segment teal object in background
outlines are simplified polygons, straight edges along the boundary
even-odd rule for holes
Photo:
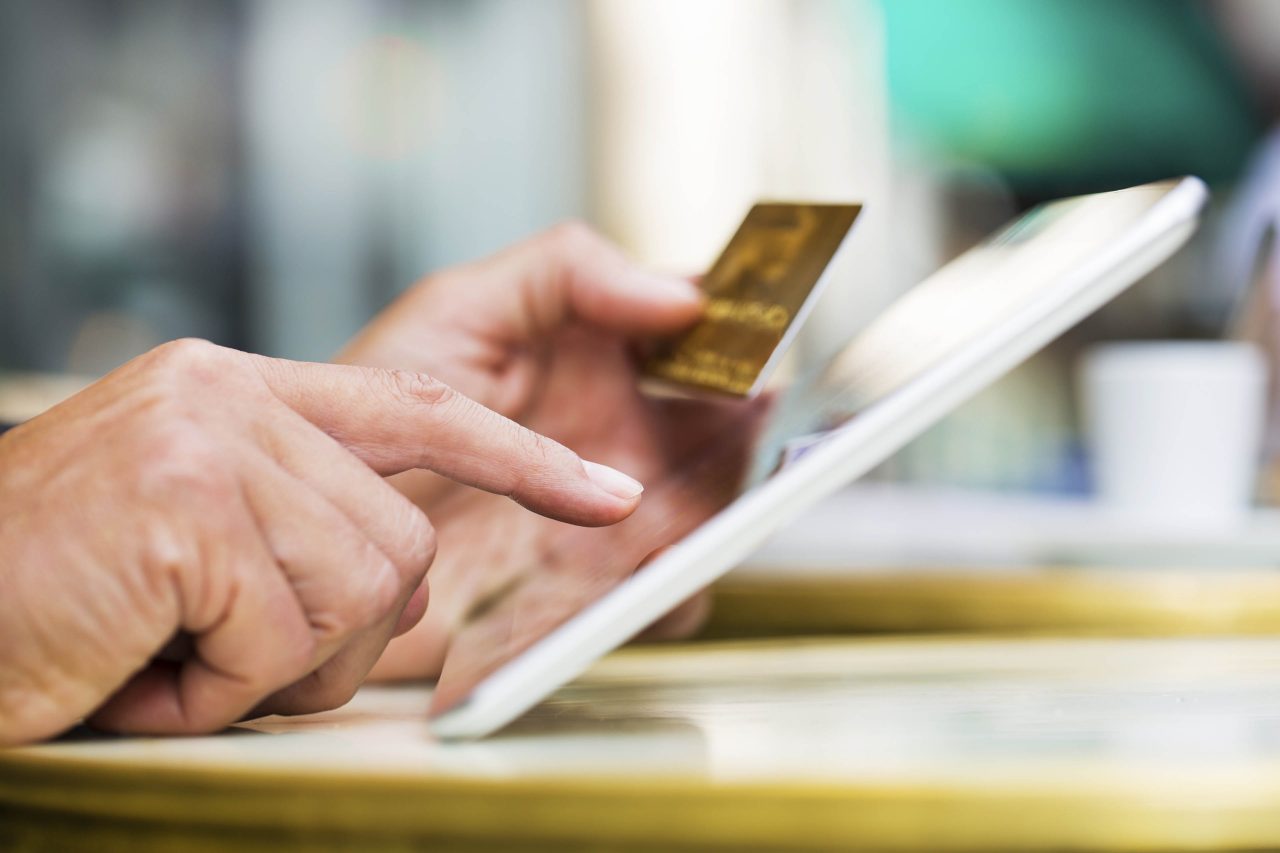
[[[1192,172],[1218,183],[1236,177],[1261,130],[1261,120],[1208,14],[1201,6],[1184,0],[881,0],[885,25],[888,87],[897,130],[929,150],[957,159],[985,164],[1004,174],[1019,191],[1053,193],[1088,191]]]

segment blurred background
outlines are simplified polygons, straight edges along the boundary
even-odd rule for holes
[[[1190,248],[1100,314],[945,421],[877,471],[873,480],[1022,495],[1081,496],[1091,489],[1072,372],[1079,351],[1093,342],[1119,338],[1218,338],[1227,334],[1256,270],[1257,251],[1280,203],[1268,133],[1280,106],[1280,5],[1266,0],[963,0],[451,0],[2,0],[0,12],[0,370],[94,376],[163,341],[187,334],[278,356],[324,360],[395,294],[432,269],[483,255],[569,216],[588,220],[647,264],[690,273],[707,266],[753,200],[764,197],[863,201],[867,211],[802,344],[801,357],[816,358],[850,336],[887,301],[1020,211],[1046,199],[1185,174],[1205,177],[1216,198],[1205,227]]]

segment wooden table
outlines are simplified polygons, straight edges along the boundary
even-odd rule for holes
[[[763,641],[628,649],[612,656],[494,739],[462,744],[437,744],[423,726],[426,687],[367,688],[345,709],[311,717],[261,720],[210,738],[160,740],[75,737],[49,745],[0,753],[0,850],[204,850],[230,845],[239,850],[911,850],[1234,850],[1280,848],[1280,639],[969,639]]]

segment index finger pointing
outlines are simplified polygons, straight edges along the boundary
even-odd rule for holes
[[[607,466],[584,461],[575,452],[484,407],[440,381],[423,374],[352,366],[296,362],[253,356],[256,367],[276,397],[332,437],[381,475],[388,475],[415,468],[429,469],[464,484],[511,497],[529,509],[552,518],[586,526],[610,525],[628,516],[638,503],[643,487],[630,477]]]

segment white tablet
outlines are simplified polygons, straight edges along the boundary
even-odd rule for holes
[[[784,392],[758,437],[720,435],[714,443],[694,451],[671,481],[648,485],[640,510],[607,535],[568,528],[553,571],[534,566],[480,602],[453,639],[431,708],[430,729],[441,738],[477,738],[495,732],[738,563],[780,527],[882,461],[936,421],[1122,291],[1172,254],[1193,232],[1208,193],[1200,179],[1186,178],[1060,201],[1039,207],[934,274],[894,303],[818,373]],[[700,525],[682,525],[680,519],[645,514],[644,505],[679,505],[667,499],[706,493],[709,485],[733,490],[729,504]],[[742,483],[742,452],[750,441],[756,472]],[[674,541],[636,570],[647,551]]]

